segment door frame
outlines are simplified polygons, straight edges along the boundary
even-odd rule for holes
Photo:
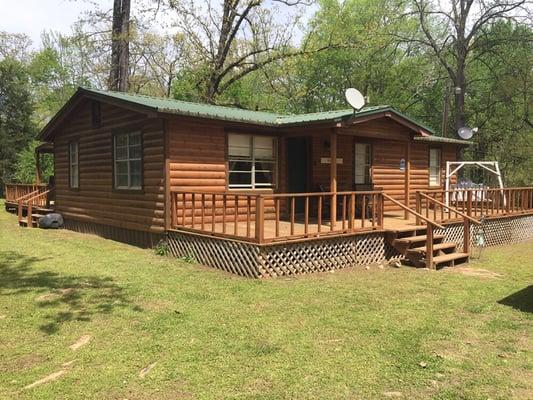
[[[289,140],[294,139],[302,139],[306,141],[306,145],[305,147],[307,155],[306,182],[305,181],[306,188],[304,192],[298,192],[301,193],[309,193],[312,185],[313,169],[313,165],[312,144],[313,136],[290,136],[285,138],[285,142],[286,150],[284,155],[286,160],[285,167],[285,174],[286,180],[285,185],[286,189],[286,193],[293,193],[290,191],[289,172],[290,167],[289,162]]]

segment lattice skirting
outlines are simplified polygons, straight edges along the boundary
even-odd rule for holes
[[[471,241],[471,246],[475,245],[476,234],[484,230],[485,236],[485,247],[517,243],[533,239],[533,216],[518,216],[489,219],[485,220],[482,227],[475,225],[470,226],[471,233],[470,237]],[[463,223],[447,225],[444,230],[436,230],[435,234],[445,234],[445,240],[456,243],[459,249],[463,249]]]
[[[400,256],[392,247],[388,245],[382,232],[370,233],[362,235],[328,238],[295,243],[275,244],[264,246],[260,246],[253,244],[179,232],[169,232],[167,238],[171,253],[177,257],[190,257],[200,263],[243,276],[255,278],[263,278],[333,270],[342,268],[380,263]]]

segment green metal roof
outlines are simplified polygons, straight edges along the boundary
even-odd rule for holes
[[[458,144],[465,145],[470,145],[474,143],[466,140],[464,140],[439,136],[421,136],[419,137],[414,137],[415,142],[416,141],[424,142],[443,143]]]
[[[379,106],[365,107],[354,114],[353,109],[302,114],[286,114],[247,110],[236,108],[206,104],[189,102],[166,98],[161,98],[143,95],[83,88],[83,91],[113,98],[146,107],[158,112],[223,120],[249,123],[281,127],[301,124],[306,123],[342,120],[350,117],[354,115],[360,116],[378,112],[389,111],[396,112],[389,106]]]
[[[365,107],[358,111],[351,109],[301,114],[287,114],[247,110],[229,107],[207,104],[189,102],[166,98],[162,98],[136,94],[85,88],[80,88],[56,115],[51,119],[38,136],[43,140],[47,139],[80,99],[85,95],[110,101],[115,100],[123,104],[153,112],[237,122],[278,128],[302,125],[313,123],[340,122],[348,121],[352,118],[356,119],[364,116],[382,113],[390,113],[422,129],[420,132],[434,133],[432,129],[418,122],[386,105]],[[417,137],[414,140],[434,142],[461,144],[470,144],[470,142],[434,136]]]

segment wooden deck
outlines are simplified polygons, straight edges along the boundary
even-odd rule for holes
[[[377,226],[377,221],[373,223],[371,220],[354,219],[354,226],[358,228],[357,232],[349,231],[345,220],[344,224],[339,221],[335,224],[335,229],[331,230],[331,222],[328,220],[322,221],[320,232],[316,219],[309,220],[306,231],[306,225],[302,218],[297,218],[291,231],[291,222],[287,220],[280,220],[277,229],[275,220],[264,220],[264,239],[267,241],[279,241],[303,239],[314,237],[322,237],[355,234],[363,234],[372,231],[384,231],[389,230],[393,231],[412,230],[424,228],[424,225],[417,225],[414,217],[406,220],[402,211],[385,213],[383,227]],[[208,235],[213,235],[237,239],[250,240],[254,239],[255,235],[255,221],[251,219],[250,223],[243,221],[238,221],[236,227],[234,221],[223,223],[215,223],[214,226],[209,223],[204,224],[203,230],[201,225],[196,224],[194,228],[190,227],[182,227],[177,230],[199,230]]]

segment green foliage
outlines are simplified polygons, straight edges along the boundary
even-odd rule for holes
[[[170,253],[170,249],[169,244],[165,241],[161,241],[155,246],[154,251],[154,253],[159,256],[168,256]]]
[[[24,65],[20,62],[11,58],[5,58],[0,61],[0,183],[2,188],[4,183],[11,181],[14,177],[16,160],[19,152],[25,149],[36,133],[36,127],[32,121],[32,117],[34,108],[29,80],[29,76],[27,70]]]
[[[36,176],[36,171],[35,148],[41,143],[35,140],[34,139],[28,146],[18,153],[14,169],[14,181],[21,183],[31,183],[35,182]],[[41,154],[41,164],[40,162],[42,176],[41,177],[43,182],[47,182],[54,173],[54,169],[53,154]]]

